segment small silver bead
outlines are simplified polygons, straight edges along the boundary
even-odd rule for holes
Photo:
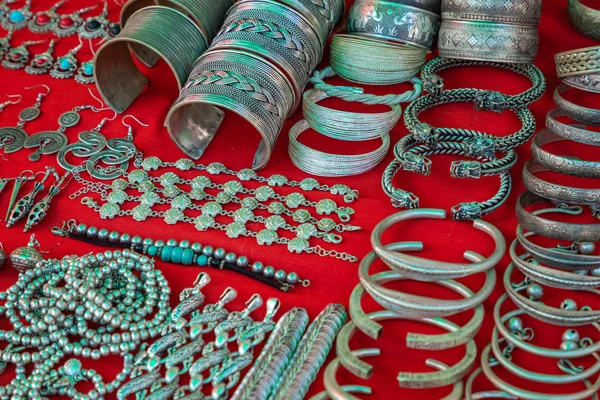
[[[237,255],[235,253],[231,252],[230,252],[226,254],[225,258],[225,262],[229,264],[231,264],[235,263],[237,259]]]
[[[247,257],[245,256],[239,256],[236,261],[236,265],[240,267],[247,267],[249,263],[249,261]]]
[[[274,276],[275,272],[275,268],[271,266],[266,266],[265,268],[264,266],[263,275],[266,277],[271,278]]]
[[[214,257],[220,260],[225,258],[226,252],[223,248],[217,248],[214,252]]]
[[[97,235],[98,239],[103,240],[107,240],[110,232],[109,231],[108,229],[103,228],[99,230]]]
[[[212,256],[214,254],[214,250],[212,246],[205,246],[202,251],[202,254],[208,257]]]
[[[262,262],[257,262],[259,261],[252,263],[252,268],[251,268],[253,272],[259,274],[263,272],[264,266]]]

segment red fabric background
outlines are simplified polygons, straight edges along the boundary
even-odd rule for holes
[[[50,254],[52,258],[74,253],[83,254],[101,249],[51,235],[50,228],[70,218],[92,225],[155,238],[186,239],[225,248],[289,271],[294,270],[313,283],[309,288],[299,288],[291,293],[281,293],[230,272],[208,270],[213,280],[205,290],[209,301],[215,301],[226,286],[233,286],[240,294],[231,307],[239,309],[253,293],[258,292],[265,298],[276,296],[282,301],[282,313],[295,306],[305,307],[313,319],[327,303],[336,302],[347,305],[349,294],[358,282],[357,265],[312,255],[292,255],[282,246],[261,247],[251,238],[231,240],[222,232],[199,233],[190,225],[167,226],[160,219],[137,224],[127,218],[105,221],[78,201],[69,201],[68,195],[79,188],[74,182],[53,202],[49,217],[33,231],[45,250],[57,245]],[[400,389],[395,379],[398,371],[430,372],[423,362],[430,357],[452,364],[464,355],[464,347],[435,353],[405,348],[404,339],[407,332],[441,332],[434,328],[414,323],[389,321],[384,323],[383,337],[375,342],[359,332],[352,341],[352,348],[380,347],[383,356],[371,360],[376,367],[373,378],[365,382],[344,371],[337,375],[341,383],[366,384],[373,387],[374,394],[367,398],[405,398],[436,399],[449,392],[449,388],[423,391]],[[19,110],[32,104],[38,90],[24,91],[22,87],[44,83],[52,87],[52,93],[44,100],[41,118],[25,125],[28,133],[57,128],[58,115],[78,105],[95,104],[85,87],[71,80],[61,81],[45,76],[30,76],[23,72],[0,69],[0,91],[2,95],[20,93],[25,95],[21,104],[7,107],[0,115],[0,125],[8,126],[16,124]],[[127,112],[150,125],[144,128],[134,124],[135,143],[146,156],[154,155],[168,161],[174,161],[183,156],[163,128],[163,119],[177,92],[175,81],[166,65],[162,63],[147,72],[151,84]],[[418,221],[395,227],[384,237],[384,241],[421,240],[425,243],[424,257],[460,262],[462,252],[468,249],[490,255],[494,242],[468,224],[449,221]],[[421,199],[422,206],[448,209],[453,205],[463,201],[487,199],[497,191],[498,179],[494,177],[477,180],[449,179],[448,168],[453,157],[436,157],[430,177],[401,173],[394,180],[398,186],[416,193]],[[557,52],[598,44],[578,34],[569,23],[565,0],[546,0],[540,29],[541,43],[537,64],[547,76],[549,89],[544,98],[531,106],[541,130],[545,114],[553,108],[552,92],[559,82],[555,75],[553,56]],[[380,188],[381,173],[392,157],[391,151],[384,163],[368,173],[357,177],[334,179],[317,178],[323,184],[344,183],[360,191],[360,199],[351,205],[356,211],[351,223],[363,227],[361,232],[344,234],[344,243],[334,248],[363,258],[370,250],[369,233],[380,220],[396,211]],[[201,162],[221,161],[234,170],[249,167],[260,136],[247,123],[235,115],[229,114]],[[517,119],[510,113],[498,114],[474,111],[469,104],[440,107],[423,115],[423,119],[434,125],[483,129],[495,135],[508,135],[519,128]],[[447,88],[472,87],[500,90],[510,95],[528,88],[528,80],[505,71],[466,68],[442,73]],[[510,245],[516,226],[514,208],[517,197],[523,190],[520,177],[523,163],[530,158],[529,144],[518,149],[520,161],[512,171],[514,190],[505,205],[485,219],[499,227]],[[287,154],[287,130],[302,116],[299,111],[284,127],[268,167],[261,173],[267,176],[278,172],[298,181],[307,176],[291,164]],[[55,164],[54,156],[46,156],[36,164],[27,161],[28,151],[24,150],[0,160],[0,177],[16,176],[24,169],[42,170],[44,164]],[[200,270],[167,264],[158,261],[157,265],[166,275],[174,294],[191,285]],[[499,277],[495,294],[485,303],[486,317],[484,325],[476,339],[479,351],[488,343],[493,325],[491,311],[496,300],[503,292],[502,273],[509,261],[507,256],[498,267]],[[300,140],[324,150],[351,153],[377,147],[379,143],[357,145],[333,141],[307,132]],[[20,224],[10,229],[0,227],[0,240],[7,252],[26,244],[29,234],[23,233]],[[457,298],[434,284],[404,283],[393,287],[442,298]],[[562,328],[544,326],[528,320],[530,326],[539,327],[537,342],[553,347],[559,345]],[[540,371],[559,373],[553,361],[515,353],[515,360],[525,366]],[[559,144],[548,149],[599,161],[598,152],[581,145]],[[66,130],[72,143],[80,130],[92,128],[110,112],[95,114],[85,110],[79,126]],[[598,188],[597,181],[546,175],[552,181]],[[110,377],[119,369],[120,363],[85,362]],[[101,131],[109,137],[121,137],[126,133],[118,118]],[[349,110],[372,112],[378,108],[335,101],[322,103]],[[5,288],[16,280],[16,271],[8,265],[0,276],[0,288]],[[55,55],[61,55],[77,44],[77,38],[73,37],[59,41]],[[532,385],[510,378],[515,384],[548,393],[559,393],[565,389]],[[379,94],[405,91],[407,84],[390,87],[371,87],[366,89]],[[94,2],[69,2],[59,11],[70,12]],[[548,291],[547,302],[557,306],[564,297],[563,293]],[[407,133],[402,123],[391,132],[392,144]],[[590,295],[573,297],[596,309],[600,303]],[[481,286],[484,278],[477,276],[462,280],[475,290]],[[54,1],[38,0],[33,2],[34,11],[48,9]],[[598,96],[576,95],[583,104],[598,105]],[[5,213],[11,188],[0,196],[0,212]],[[33,35],[23,31],[16,34],[13,43],[31,39]],[[321,373],[309,393],[314,394],[323,389]],[[476,391],[492,387],[480,377],[475,384]],[[472,314],[468,312],[450,319],[460,323],[466,322]],[[80,61],[92,57],[87,47],[78,54]],[[118,19],[118,7],[110,3],[110,17]],[[379,309],[369,298],[363,302],[367,310]],[[324,198],[323,194],[315,192],[306,196],[312,200]],[[30,49],[34,53],[46,51],[43,43]],[[578,221],[591,223],[594,219],[587,215]],[[582,385],[575,385],[569,392],[581,390]],[[218,176],[215,181],[224,182],[226,177]],[[257,318],[262,318],[263,310],[256,312]],[[339,79],[332,83],[347,84]]]

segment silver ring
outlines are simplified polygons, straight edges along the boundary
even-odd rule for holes
[[[512,25],[496,23],[468,21],[443,20],[440,30],[438,44],[439,53],[440,57],[472,60],[530,64],[534,62],[538,51],[539,39],[537,28],[523,25]]]

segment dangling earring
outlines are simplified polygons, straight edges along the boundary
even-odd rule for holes
[[[31,32],[39,34],[49,33],[53,25],[56,24],[59,15],[56,11],[64,4],[69,0],[61,0],[55,4],[49,9],[45,11],[41,11],[36,13],[31,19],[28,24],[28,27]]]
[[[0,38],[0,57],[2,57],[9,52],[10,48],[11,48],[10,41],[12,38],[13,34],[12,32],[8,32],[1,40]]]
[[[59,129],[56,131],[42,131],[28,137],[25,142],[24,147],[27,148],[38,148],[35,152],[30,154],[28,157],[30,161],[38,161],[41,157],[41,155],[53,154],[57,152],[68,143],[68,139],[64,132],[65,132],[67,128],[75,126],[81,120],[80,112],[87,109],[93,109],[94,107],[89,105],[75,106],[72,110],[64,113],[60,116],[58,121],[59,125]]]
[[[11,253],[9,257],[12,264],[14,268],[21,273],[26,272],[27,270],[35,268],[36,264],[40,261],[44,260],[44,258],[39,250],[40,244],[35,238],[35,235],[31,235],[29,242],[27,246],[20,247],[16,249]]]
[[[61,79],[66,79],[72,77],[77,69],[77,60],[76,55],[82,47],[81,37],[79,37],[79,44],[63,56],[57,58],[57,60],[50,71],[50,75],[54,78]]]
[[[10,212],[6,221],[6,227],[9,228],[28,214],[34,204],[36,195],[45,189],[45,182],[52,173],[57,176],[53,167],[47,167],[43,177],[40,182],[35,182],[32,190],[16,202],[14,206]]]
[[[4,127],[0,128],[0,149],[3,149],[5,154],[13,153],[23,148],[28,136],[24,129],[23,129],[26,123],[35,119],[40,115],[41,104],[44,97],[50,93],[50,88],[45,85],[36,85],[38,86],[27,87],[24,89],[31,89],[42,86],[47,90],[46,93],[42,93],[38,94],[36,101],[32,107],[28,107],[22,110],[19,115],[19,121],[16,126]]]
[[[26,182],[34,179],[36,175],[31,170],[26,170],[21,173],[17,178],[5,179],[2,180],[2,184],[0,187],[0,191],[6,187],[8,181],[14,179],[13,191],[12,191],[7,210],[7,213],[4,220],[8,220],[9,215],[18,196],[19,191],[24,184]]]
[[[59,37],[67,37],[76,34],[83,21],[83,19],[80,15],[92,10],[98,7],[98,4],[93,6],[81,9],[71,14],[67,14],[61,15],[57,18],[56,22],[51,28],[54,33]]]
[[[104,4],[103,9],[100,15],[93,17],[88,17],[83,24],[79,27],[79,35],[86,39],[92,39],[102,37],[107,34],[107,28],[110,22],[107,18],[108,14],[108,2],[104,0]]]
[[[22,97],[21,95],[6,95],[7,97],[12,98],[17,98],[19,99],[15,101],[11,100],[8,100],[2,103],[0,103],[0,112],[2,112],[7,105],[11,105],[19,103],[21,101]]]
[[[27,48],[29,46],[39,44],[46,42],[46,39],[38,41],[28,41],[22,42],[20,46],[14,47],[7,52],[4,56],[4,59],[2,60],[2,64],[5,68],[14,70],[23,68],[27,64],[29,60],[30,54]]]
[[[19,30],[23,28],[27,25],[33,14],[30,10],[31,4],[31,0],[26,0],[25,4],[22,8],[18,9],[14,9],[7,12],[0,21],[0,25],[7,31],[14,31]]]
[[[101,180],[112,180],[117,178],[124,174],[127,170],[131,159],[138,155],[137,149],[133,142],[133,131],[132,126],[124,122],[126,118],[130,117],[143,126],[149,126],[140,121],[132,115],[125,115],[122,119],[122,124],[128,128],[126,139],[113,138],[108,140],[107,145],[108,149],[100,152],[89,158],[86,164],[86,168],[91,177]],[[107,169],[97,165],[102,162],[114,167],[112,172],[107,171]]]
[[[26,232],[41,222],[47,214],[50,208],[50,204],[54,197],[69,184],[70,180],[66,181],[67,178],[72,176],[68,171],[61,177],[56,179],[55,183],[49,188],[48,193],[43,199],[32,207],[27,218],[27,221],[23,231]]]
[[[52,67],[54,63],[54,58],[53,54],[55,42],[55,40],[51,39],[48,49],[46,52],[35,55],[29,64],[25,68],[25,72],[34,75],[38,75],[47,73]]]
[[[77,74],[76,74],[74,79],[78,82],[84,84],[89,84],[94,83],[94,59],[95,53],[91,39],[88,40],[89,44],[90,50],[92,54],[92,58],[88,61],[82,62],[77,70]]]

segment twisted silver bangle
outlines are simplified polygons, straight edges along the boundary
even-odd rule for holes
[[[343,155],[326,153],[321,151],[315,150],[299,142],[297,139],[299,135],[310,127],[306,120],[301,120],[290,129],[289,136],[289,146],[288,151],[292,162],[303,171],[313,175],[322,176],[345,176],[361,174],[377,166],[385,157],[388,151],[390,144],[389,134],[385,134],[381,137],[382,143],[380,147],[375,150],[368,153],[357,155]]]
[[[319,105],[318,102],[331,96],[322,91],[312,89],[305,92],[303,96],[303,111],[304,117],[312,129],[324,135],[335,139],[347,141],[365,141],[380,138],[390,132],[402,116],[402,108],[398,105],[390,106],[391,110],[386,112],[378,113],[365,113],[341,111]]]

